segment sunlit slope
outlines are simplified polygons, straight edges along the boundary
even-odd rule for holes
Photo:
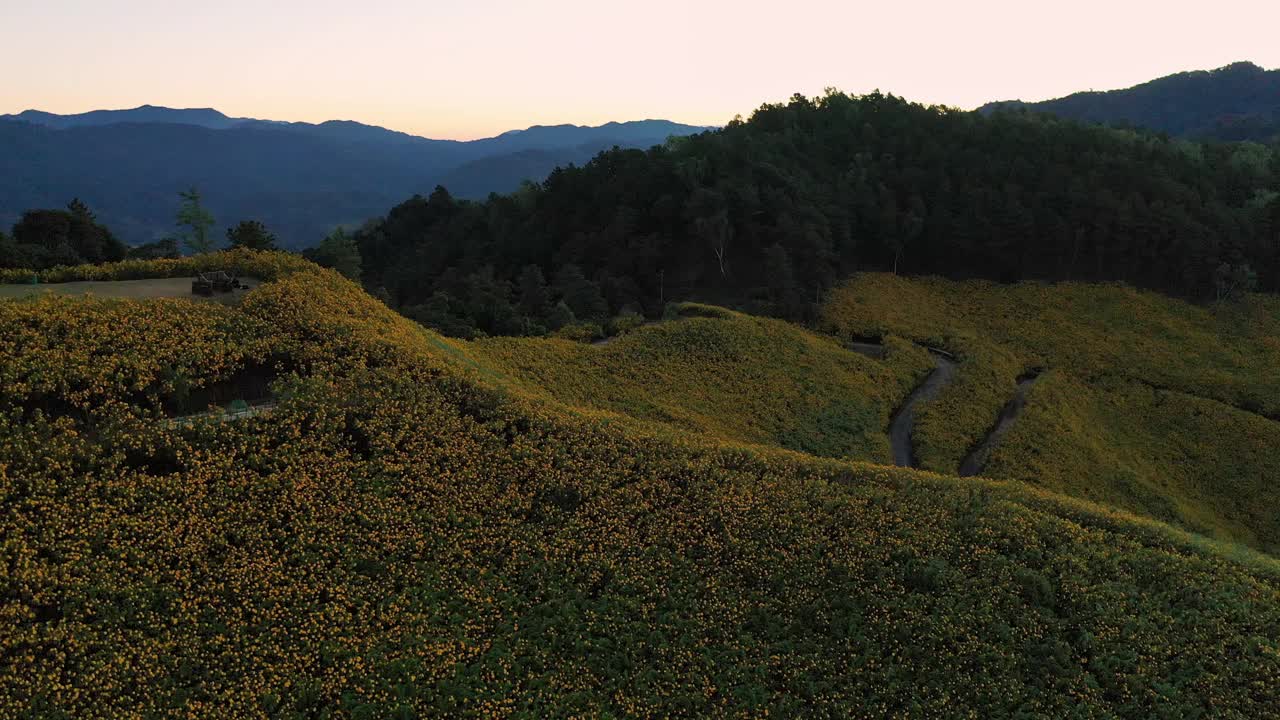
[[[962,458],[982,437],[1013,392],[1015,378],[1030,370],[1046,369],[1030,391],[1025,413],[996,447],[983,472],[992,477],[1021,479],[1057,491],[1139,512],[1195,530],[1273,550],[1280,548],[1280,507],[1274,499],[1274,483],[1280,473],[1280,421],[1280,387],[1280,302],[1258,295],[1240,303],[1203,307],[1119,286],[1075,284],[1007,286],[865,274],[833,293],[824,314],[831,329],[849,335],[893,334],[943,345],[963,356],[957,381],[922,412],[915,437],[925,468],[954,473]]]
[[[873,359],[854,353],[830,339],[777,320],[754,317],[707,306],[685,305],[676,319],[639,328],[603,345],[592,346],[562,340],[534,338],[497,338],[473,343],[475,357],[536,393],[542,391],[571,406],[611,410],[727,441],[766,444],[823,456],[892,463],[885,430],[894,411],[933,365],[924,349],[891,339],[885,359]]]
[[[402,319],[332,272],[304,271],[261,286],[236,309],[167,301],[48,300],[0,303],[0,475],[5,573],[0,578],[0,717],[618,717],[1191,717],[1266,717],[1275,713],[1280,673],[1280,568],[1272,559],[1023,486],[950,478],[735,445],[605,411],[573,410],[511,382],[464,343],[450,343]],[[277,373],[274,410],[244,420],[173,425],[156,410],[182,384],[193,394],[212,383],[232,384],[250,366]]]

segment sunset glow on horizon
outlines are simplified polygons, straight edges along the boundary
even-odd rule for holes
[[[656,1],[645,4],[560,0],[538,3],[492,0],[448,4],[385,0],[356,5],[332,0],[261,2],[230,0],[190,7],[152,0],[17,0],[0,9],[0,64],[9,71],[0,87],[0,114],[36,109],[60,113],[154,105],[215,108],[231,116],[300,121],[353,120],[435,138],[473,139],[538,124],[585,124],[652,118],[714,126],[797,92],[814,95],[831,86],[856,94],[878,89],[921,102],[971,108],[996,99],[1042,100],[1083,90],[1120,88],[1183,70],[1211,69],[1246,59],[1268,68],[1280,67],[1280,3],[1231,0],[1213,5],[1213,13],[1176,3],[1083,0],[1056,12],[1009,0],[968,3],[863,4],[795,0],[782,11],[771,3]]]

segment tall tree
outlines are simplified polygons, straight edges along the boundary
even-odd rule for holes
[[[180,192],[181,203],[176,217],[178,226],[185,229],[183,240],[188,249],[195,254],[207,253],[214,249],[214,242],[210,235],[210,230],[216,222],[213,216],[203,205],[201,196],[197,188],[193,187],[188,190]]]
[[[276,250],[276,236],[268,230],[264,224],[255,220],[243,220],[233,228],[227,229],[227,237],[231,248],[244,248],[256,250]]]
[[[528,265],[523,268],[518,283],[518,309],[520,313],[528,317],[541,317],[547,310],[550,297],[545,278],[541,269],[536,265]]]
[[[13,228],[13,252],[22,255],[22,261],[36,269],[47,268],[56,265],[95,264],[123,259],[127,250],[106,227],[97,222],[93,214],[84,203],[74,199],[65,210],[28,210]]]
[[[608,314],[609,309],[598,284],[588,280],[578,266],[570,264],[561,268],[556,274],[556,288],[561,294],[563,301],[579,320],[603,320]]]
[[[304,250],[304,257],[322,266],[334,269],[349,279],[359,280],[362,273],[362,260],[360,251],[352,237],[340,227],[331,232],[316,248]]]

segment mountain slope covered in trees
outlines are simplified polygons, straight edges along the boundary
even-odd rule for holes
[[[460,192],[472,197],[515,190],[523,179],[541,179],[553,166],[585,161],[598,150],[613,147],[646,147],[664,142],[668,136],[700,132],[703,128],[656,120],[606,124],[598,127],[559,126],[537,127],[470,142],[427,139],[354,122],[292,123],[230,118],[214,110],[176,110],[146,107],[127,111],[103,111],[71,117],[32,112],[0,117],[0,227],[9,227],[28,209],[64,207],[72,198],[81,198],[127,243],[137,245],[173,234],[177,192],[198,186],[222,229],[247,219],[263,221],[291,249],[315,245],[338,224],[356,226],[412,193],[426,191],[438,182],[456,182],[449,174],[457,169]],[[525,158],[531,153],[538,159],[531,165]]]
[[[1057,99],[1032,103],[1013,101],[990,103],[979,110],[985,113],[1006,110],[1028,109],[1085,122],[1139,126],[1188,138],[1242,141],[1274,142],[1280,140],[1280,70],[1268,71],[1252,63],[1242,62],[1211,71],[1184,72],[1158,79],[1127,89],[1102,92],[1084,92]]]
[[[761,107],[749,120],[650,149],[607,151],[584,166],[557,170],[539,184],[479,203],[458,200],[445,189],[412,198],[357,233],[369,285],[384,290],[390,303],[442,330],[508,334],[549,323],[553,304],[521,309],[517,298],[529,288],[549,284],[552,299],[564,297],[578,319],[596,319],[628,307],[654,317],[670,299],[702,299],[792,318],[809,317],[822,294],[854,270],[877,269],[965,278],[1121,281],[1190,298],[1211,298],[1223,273],[1254,277],[1266,291],[1280,288],[1280,153],[1254,144],[1209,145],[1037,116],[976,114],[913,104],[892,96],[834,94]]]

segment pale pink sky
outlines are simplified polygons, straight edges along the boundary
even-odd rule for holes
[[[910,99],[970,108],[995,99],[1046,99],[1079,90],[1123,87],[1181,70],[1215,68],[1240,59],[1280,68],[1280,2],[1273,0],[1198,2],[1137,0],[877,2],[658,0],[638,4],[597,0],[451,0],[216,0],[188,4],[165,0],[0,0],[0,114],[34,108],[63,113],[151,104],[179,107],[214,107],[230,115],[286,120],[352,119],[432,137],[468,139],[537,124],[601,122],[658,117],[697,124],[721,124],[768,101],[783,101],[795,91],[813,95],[830,86],[858,93],[878,88]]]

